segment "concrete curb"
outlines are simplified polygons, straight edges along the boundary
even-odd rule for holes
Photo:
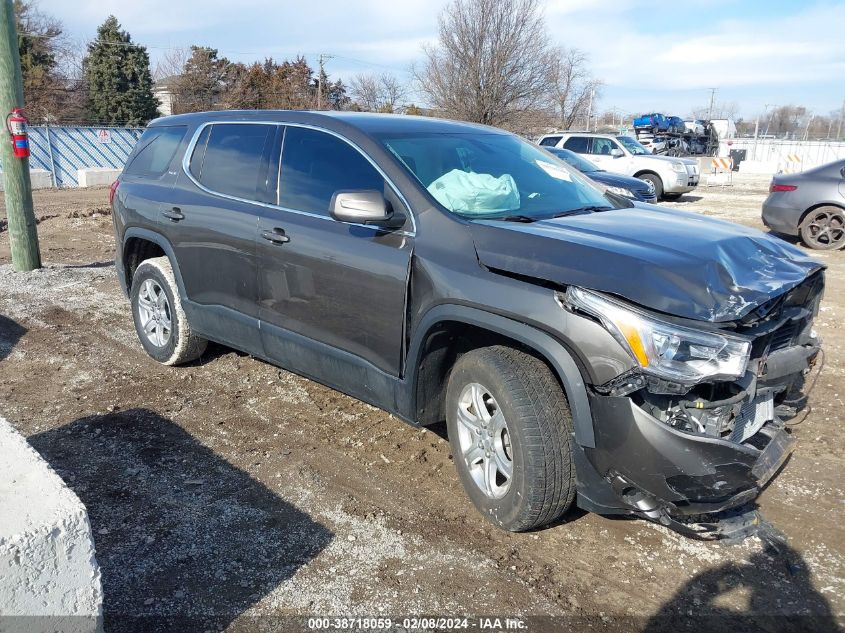
[[[25,631],[57,630],[78,633],[102,630],[102,612],[103,592],[88,515],[84,505],[47,463],[5,419],[0,418],[0,547],[0,630]]]

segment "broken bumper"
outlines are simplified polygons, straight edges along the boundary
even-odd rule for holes
[[[767,423],[749,441],[742,443],[678,431],[653,417],[627,397],[591,395],[591,406],[595,423],[596,447],[585,449],[586,458],[598,474],[610,485],[622,509],[640,515],[701,538],[724,538],[724,532],[748,529],[755,521],[748,513],[740,513],[739,518],[710,530],[705,527],[716,514],[745,506],[754,500],[791,454],[794,440],[783,427],[775,423]]]

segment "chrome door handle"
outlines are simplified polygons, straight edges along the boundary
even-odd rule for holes
[[[284,230],[278,227],[277,227],[272,230],[266,230],[262,231],[261,236],[264,239],[276,244],[283,244],[289,242],[290,238],[286,235]]]
[[[177,222],[185,218],[184,214],[182,213],[180,208],[176,207],[170,208],[172,209],[162,211],[161,214],[172,221]]]

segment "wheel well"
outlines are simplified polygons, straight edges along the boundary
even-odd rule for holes
[[[837,208],[841,210],[845,211],[845,207],[839,204],[828,202],[823,202],[814,205],[809,208],[803,212],[799,219],[797,226],[800,228],[805,219],[807,215],[813,211],[823,207],[829,206]]]
[[[445,420],[445,397],[447,384],[451,370],[460,356],[471,350],[494,345],[504,345],[515,348],[532,355],[546,363],[560,384],[560,378],[546,358],[536,350],[508,336],[477,326],[455,321],[443,321],[435,324],[427,333],[420,352],[415,390],[416,396],[416,420],[423,426],[434,424]]]
[[[639,178],[644,175],[649,174],[647,175],[652,175],[658,178],[662,183],[662,177],[657,173],[653,171],[647,170],[642,170],[636,173],[635,173],[633,177]]]
[[[124,246],[123,255],[123,261],[127,284],[127,288],[131,288],[132,280],[135,271],[140,264],[145,260],[166,255],[165,251],[156,243],[146,239],[133,237],[128,239]]]

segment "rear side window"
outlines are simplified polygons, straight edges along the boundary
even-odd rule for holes
[[[180,144],[186,133],[186,126],[148,127],[137,142],[137,148],[134,156],[124,170],[124,174],[130,176],[159,177],[167,171]]]
[[[563,147],[577,153],[587,153],[588,149],[589,138],[587,137],[574,136],[567,139]]]
[[[544,146],[548,146],[552,147],[556,146],[562,137],[560,136],[549,136],[544,138],[540,141],[539,145]]]
[[[255,124],[222,124],[211,125],[206,141],[204,129],[195,147],[190,163],[191,174],[205,187],[214,192],[249,200],[256,200],[264,197],[258,193],[259,182],[263,182],[266,177],[266,158],[269,154],[278,126]]]
[[[305,128],[289,127],[285,134],[281,167],[279,204],[286,208],[329,216],[330,199],[337,191],[352,190],[373,190],[384,191],[385,182],[382,176],[362,154],[346,142],[330,134]]]

